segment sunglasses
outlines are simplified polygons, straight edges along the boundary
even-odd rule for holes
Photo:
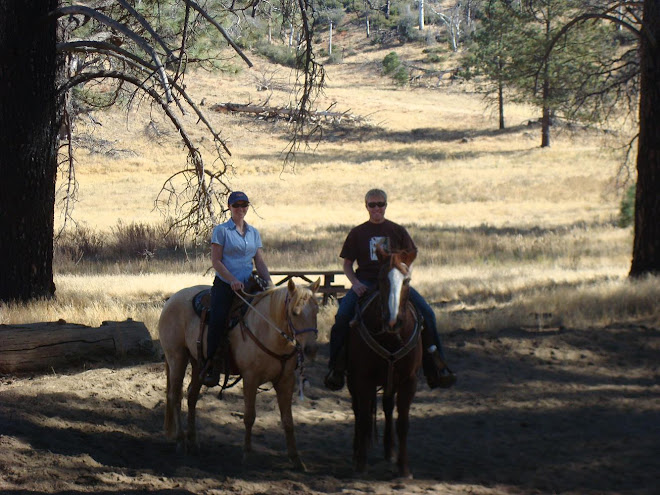
[[[385,202],[368,202],[367,205],[370,208],[374,208],[378,207],[381,208],[387,206],[387,203]]]
[[[235,203],[231,205],[230,206],[230,207],[235,208],[245,208],[249,207],[249,203]]]

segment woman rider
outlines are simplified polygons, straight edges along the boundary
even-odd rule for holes
[[[250,205],[247,195],[240,191],[235,191],[230,194],[228,201],[231,217],[227,222],[217,225],[213,230],[211,242],[211,260],[216,273],[211,293],[211,315],[208,328],[207,343],[207,362],[202,368],[202,383],[209,387],[218,385],[227,341],[229,312],[236,292],[242,290],[255,268],[257,273],[268,285],[272,285],[271,277],[263,256],[262,243],[259,231],[244,220]]]

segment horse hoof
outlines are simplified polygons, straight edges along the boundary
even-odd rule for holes
[[[303,472],[308,472],[306,467],[304,463],[300,459],[292,460],[293,464],[293,468],[298,471]]]

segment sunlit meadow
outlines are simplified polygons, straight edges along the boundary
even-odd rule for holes
[[[189,89],[227,141],[232,153],[228,184],[249,194],[253,207],[247,219],[261,230],[270,269],[340,269],[339,250],[349,228],[367,219],[362,197],[369,188],[380,187],[389,193],[388,217],[408,227],[420,250],[412,281],[434,306],[443,332],[459,328],[493,329],[516,325],[586,326],[641,319],[659,321],[660,286],[655,278],[631,283],[627,278],[632,247],[632,229],[616,227],[621,197],[621,167],[626,133],[617,128],[612,132],[554,127],[551,148],[541,149],[537,110],[512,104],[506,107],[507,130],[498,131],[496,120],[479,95],[460,82],[400,89],[380,74],[379,63],[389,50],[372,50],[346,57],[342,64],[328,66],[327,87],[317,106],[348,114],[341,122],[325,123],[323,138],[298,152],[295,164],[282,163],[288,139],[286,123],[213,112],[210,105],[228,102],[287,105],[292,77],[288,71],[255,58],[255,68],[230,75],[199,73],[188,78]],[[110,237],[117,222],[157,224],[163,220],[153,203],[164,181],[186,162],[176,135],[161,116],[144,104],[132,106],[128,114],[114,111],[83,118],[77,125],[79,136],[76,162],[79,196],[73,215],[78,225]],[[0,306],[0,323],[64,320],[98,326],[103,321],[131,318],[145,322],[154,337],[161,304],[174,290],[212,281],[207,253],[203,248],[192,257],[160,259],[158,251],[131,263],[104,261],[99,264],[86,259],[59,261],[56,265],[57,300]],[[322,310],[319,326],[325,339],[334,315],[334,304]],[[259,91],[258,81],[268,74],[274,82],[272,91]],[[200,128],[192,133],[203,150],[211,143]]]

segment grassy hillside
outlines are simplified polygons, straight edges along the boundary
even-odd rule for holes
[[[381,72],[381,60],[393,49],[410,62],[423,58],[425,46],[374,48],[354,33],[353,47],[340,64],[327,65],[327,87],[317,103],[320,110],[328,107],[360,118],[325,124],[322,139],[298,154],[295,166],[284,166],[282,159],[290,137],[286,123],[210,111],[211,104],[228,102],[285,105],[291,101],[292,73],[253,55],[255,67],[232,74],[190,73],[188,88],[230,145],[232,169],[226,180],[232,188],[246,191],[255,207],[247,218],[262,231],[269,265],[275,270],[297,267],[340,268],[337,255],[348,228],[367,219],[362,198],[367,189],[380,186],[389,192],[388,218],[408,226],[421,249],[413,282],[434,304],[445,329],[535,323],[535,314],[551,314],[552,324],[585,324],[658,315],[653,303],[659,292],[656,280],[637,286],[626,281],[631,249],[632,230],[615,227],[622,191],[616,187],[626,135],[589,130],[553,129],[553,147],[540,150],[540,128],[528,124],[539,117],[535,109],[517,105],[507,105],[507,130],[499,131],[495,117],[469,85],[459,81],[399,88]],[[174,131],[147,103],[134,102],[128,114],[116,109],[86,117],[77,124],[78,142],[76,169],[81,192],[73,215],[81,226],[110,238],[118,223],[158,224],[162,219],[152,203],[166,178],[186,162]],[[186,261],[162,260],[156,250],[154,257],[140,257],[128,262],[95,264],[85,257],[57,263],[58,302],[30,308],[0,307],[0,322],[59,318],[96,324],[96,319],[118,319],[123,315],[145,320],[153,332],[162,299],[183,286],[211,281],[208,258],[202,253]],[[192,133],[203,149],[210,143],[201,128]],[[328,328],[333,311],[330,307],[321,324]],[[182,117],[194,125],[191,115]]]
[[[392,196],[389,214],[398,221],[459,226],[524,226],[606,222],[616,219],[620,191],[613,187],[622,156],[612,146],[620,146],[625,138],[587,131],[573,132],[558,128],[554,133],[552,149],[539,149],[540,129],[527,123],[538,118],[537,110],[510,104],[506,107],[509,129],[498,132],[496,120],[479,95],[464,83],[443,81],[439,87],[398,88],[380,72],[383,57],[395,49],[403,59],[419,65],[425,46],[406,46],[383,49],[372,47],[358,37],[344,63],[327,66],[327,87],[317,106],[362,117],[362,126],[346,122],[325,125],[323,140],[299,154],[295,169],[283,167],[281,154],[289,140],[285,123],[258,121],[250,117],[221,114],[208,110],[211,104],[229,102],[283,105],[291,103],[292,73],[253,55],[254,67],[232,75],[197,73],[189,76],[186,83],[196,102],[204,101],[210,117],[229,144],[234,172],[228,177],[231,187],[248,191],[258,214],[252,222],[265,229],[316,227],[320,224],[352,224],[364,217],[357,199],[373,184],[386,188]],[[158,221],[158,213],[152,210],[154,199],[164,180],[186,160],[174,130],[145,103],[135,103],[128,115],[117,110],[93,115],[94,121],[84,119],[78,125],[79,135],[89,134],[78,151],[80,198],[75,217],[92,228],[106,230],[120,218],[126,221]],[[416,201],[425,208],[412,211],[407,201],[414,186]],[[209,142],[201,128],[193,133],[202,148]],[[264,82],[272,89],[259,91]]]

